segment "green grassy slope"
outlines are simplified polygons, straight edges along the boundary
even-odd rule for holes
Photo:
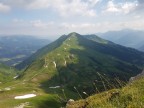
[[[14,80],[13,76],[14,78],[17,74],[17,72],[14,68],[10,67],[7,66],[0,63],[0,82],[2,83],[6,83],[6,82]]]
[[[62,36],[57,40],[56,41],[51,43],[44,47],[38,50],[38,51],[28,58],[21,63],[17,65],[16,66],[17,69],[23,69],[29,66],[33,61],[42,56],[46,54],[60,46],[62,43],[67,37],[68,36],[64,35]]]
[[[38,86],[34,84],[30,84],[26,82],[21,80],[17,80],[17,81],[10,82],[5,84],[1,84],[0,87],[0,108],[30,108],[28,107],[33,108],[60,108],[63,104],[60,99],[58,95],[56,94],[47,94],[40,89],[39,88]],[[17,96],[22,96],[27,94],[35,94],[36,96],[36,97],[25,99],[13,99]],[[5,88],[10,88],[10,90],[6,90]]]
[[[120,89],[115,89],[100,93],[87,97],[89,98],[78,100],[80,101],[72,102],[69,104],[68,103],[66,108],[84,108],[82,107],[87,108],[143,108],[144,104],[144,84],[143,86],[144,81],[144,77],[140,77],[142,78],[138,79],[133,82],[129,83],[124,87]]]
[[[24,71],[22,75],[22,79],[27,81],[33,83],[41,84],[41,88],[45,90],[47,92],[49,92],[49,87],[54,86],[60,86],[68,89],[75,92],[74,87],[75,85],[79,91],[89,91],[87,92],[92,93],[94,92],[92,88],[94,87],[93,83],[97,83],[98,87],[101,91],[105,89],[103,85],[107,85],[107,81],[111,82],[111,86],[106,87],[109,89],[113,87],[113,85],[116,85],[115,80],[121,80],[125,81],[127,80],[132,76],[134,76],[140,72],[141,72],[143,64],[144,64],[144,53],[138,51],[133,49],[124,47],[113,43],[107,44],[100,43],[93,41],[87,39],[76,33],[72,33],[67,36],[64,36],[59,39],[53,43],[49,46],[42,49],[40,50],[43,52],[38,52],[33,56],[37,55],[37,57],[35,61]],[[102,81],[102,77],[106,77],[107,79],[107,80],[106,80]]]

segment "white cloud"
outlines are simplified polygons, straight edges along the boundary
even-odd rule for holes
[[[90,22],[84,23],[67,23],[69,22],[65,23],[67,22],[59,24],[58,23],[59,29],[56,30],[59,31],[59,32],[64,34],[65,33],[69,33],[74,31],[82,34],[91,34],[99,32],[104,32],[114,30],[119,30],[127,28],[141,30],[143,30],[144,22],[141,18],[141,21],[140,19],[136,19],[134,20],[126,21],[122,21],[118,22],[108,21],[93,23],[88,23]]]
[[[38,36],[42,36],[43,35],[48,36],[52,36],[51,39],[53,38],[53,39],[64,34],[67,34],[71,32],[77,32],[81,34],[91,34],[99,32],[104,32],[114,30],[118,30],[126,28],[137,29],[142,30],[144,25],[144,23],[143,19],[139,19],[139,18],[137,19],[126,21],[115,22],[111,21],[95,22],[96,23],[90,22],[78,22],[80,23],[61,22],[57,23],[53,22],[45,22],[41,20],[38,20],[28,21],[20,19],[16,19],[12,20],[12,23],[6,24],[3,26],[4,25],[0,25],[0,32],[3,34],[26,34]],[[9,32],[6,31],[9,30]]]
[[[25,21],[27,20],[21,19],[16,18],[14,19],[13,19],[11,24],[17,26],[25,27],[28,26],[32,28],[45,29],[47,29],[51,27],[56,26],[56,25],[53,21],[45,22],[39,19],[37,20]],[[55,24],[55,25],[54,26],[54,24]]]
[[[31,23],[33,27],[46,28],[47,26],[48,25],[44,23],[40,20],[36,20],[34,21],[30,21],[30,23]]]
[[[91,4],[92,8],[93,6],[98,5],[96,4],[102,0],[88,0],[90,6]]]
[[[109,22],[102,22],[100,23],[64,23],[60,25],[60,29],[65,32],[67,33],[75,31],[76,32],[83,34],[92,34],[98,32],[103,32],[108,30],[114,26],[108,26],[112,24]]]
[[[102,12],[107,13],[115,13],[119,14],[117,13],[127,14],[135,9],[138,5],[137,1],[133,2],[129,2],[119,3],[114,3],[114,1],[109,1],[107,4],[106,9]]]
[[[109,1],[107,5],[107,9],[104,11],[109,12],[119,12],[120,10],[117,5],[112,2],[114,1]]]
[[[30,24],[32,24],[32,26],[37,28],[46,29],[54,25],[54,22],[50,21],[52,22],[43,22],[40,20],[33,20],[35,21],[30,21]]]
[[[51,5],[50,0],[36,0],[32,2],[26,6],[28,9],[40,9],[47,8]]]
[[[35,0],[0,0],[0,2],[8,5],[12,7],[13,8],[14,6],[14,8],[18,7],[19,8],[23,8]]]
[[[137,0],[137,6],[136,11],[141,12],[143,13],[144,7],[144,0]]]
[[[11,8],[9,6],[2,3],[0,3],[0,12],[6,12],[10,11]]]
[[[128,13],[136,8],[138,5],[136,2],[130,3],[132,2],[126,2],[126,3],[122,5],[121,10],[122,11],[127,14]]]
[[[12,20],[14,23],[21,23],[25,21],[22,19],[18,19],[16,18]]]
[[[96,15],[94,10],[89,8],[88,4],[84,2],[82,2],[79,0],[73,0],[70,4],[66,3],[68,4],[59,5],[61,6],[56,7],[58,11],[59,11],[62,16],[65,16],[70,15],[68,16],[75,15],[90,16],[95,16]]]
[[[59,36],[63,34],[72,32],[74,31],[83,34],[101,32],[105,32],[111,30],[117,30],[127,28],[143,29],[144,25],[144,23],[142,19],[144,18],[144,14],[139,14],[140,10],[144,7],[143,2],[144,4],[143,0],[141,0],[133,2],[131,0],[127,0],[127,2],[122,2],[125,0],[107,0],[109,2],[105,2],[106,0],[0,0],[0,5],[8,7],[9,7],[6,12],[14,8],[14,10],[10,11],[13,13],[6,16],[10,18],[6,20],[3,21],[3,26],[1,23],[0,28],[0,32],[4,34],[8,33],[11,34],[25,34],[23,33],[34,35],[55,35]],[[16,19],[11,19],[11,22],[8,20],[13,17]],[[21,11],[21,9],[24,13],[22,16]],[[133,10],[133,14],[127,14],[132,12]],[[115,16],[115,14],[117,14],[120,16]],[[100,13],[104,11],[104,14]],[[1,6],[0,7],[0,13],[1,11]],[[5,18],[5,16],[4,16],[2,20]],[[60,17],[60,16],[64,16],[65,17]],[[97,16],[98,17],[93,17],[93,16]],[[20,11],[16,10],[20,9]],[[9,30],[9,32],[6,31]],[[137,11],[134,10],[136,9]],[[91,17],[86,17],[89,16]]]
[[[95,16],[96,14],[95,10],[92,7],[96,5],[99,1],[100,0],[90,0],[86,2],[85,2],[81,0],[70,0],[72,1],[64,0],[34,0],[36,1],[32,2],[28,5],[27,6],[28,9],[41,9],[50,8],[56,11],[62,16],[71,16],[75,15],[88,16]]]
[[[129,28],[134,29],[143,30],[144,22],[144,21],[139,19],[137,20],[125,22],[122,22],[121,25],[121,27]]]

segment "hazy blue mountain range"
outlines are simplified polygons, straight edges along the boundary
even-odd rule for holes
[[[17,65],[15,64],[19,63],[28,57],[35,52],[40,48],[48,44],[50,41],[46,39],[40,39],[33,36],[19,35],[21,36],[6,36],[2,35],[1,37],[0,35],[0,62],[1,62],[8,65],[12,66],[13,65]]]
[[[125,30],[115,31],[111,31],[104,33],[98,33],[99,36],[105,39],[109,40],[118,44],[123,45],[129,47],[135,48],[140,50],[143,51],[144,51],[144,31],[133,30],[127,29],[123,29]]]
[[[144,46],[143,44],[140,48],[139,46],[139,50],[144,51]]]

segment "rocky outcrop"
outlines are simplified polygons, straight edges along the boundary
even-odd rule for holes
[[[144,71],[143,69],[142,73],[141,73],[134,77],[131,77],[129,80],[130,83],[144,76]]]

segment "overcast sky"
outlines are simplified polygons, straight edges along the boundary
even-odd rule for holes
[[[143,30],[144,28],[144,0],[0,0],[0,34],[22,34],[37,35],[41,36],[43,35],[48,36],[52,38],[56,38],[58,36],[72,32],[77,32],[83,34],[90,34],[100,32],[104,32],[112,30],[118,30],[127,28],[134,29]]]

